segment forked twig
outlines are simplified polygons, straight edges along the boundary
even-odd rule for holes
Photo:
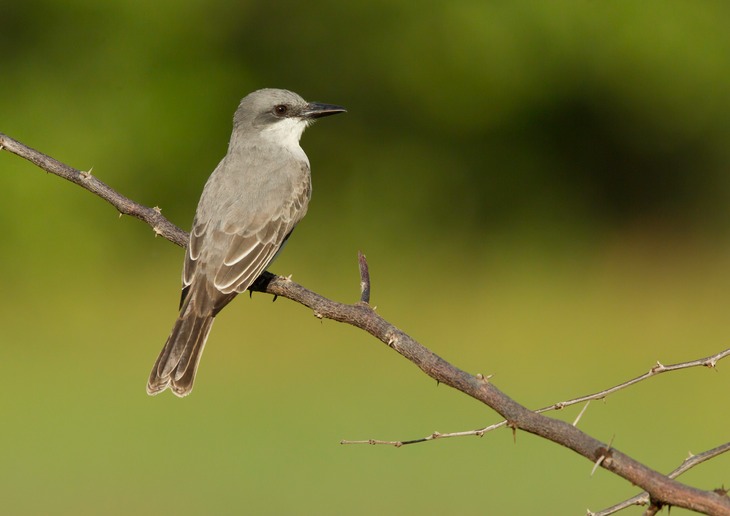
[[[730,355],[730,348],[713,355],[700,359],[664,366],[659,362],[645,373],[639,376],[612,387],[591,394],[560,402],[535,410],[534,413],[543,413],[555,410],[561,410],[567,407],[581,403],[587,403],[573,423],[575,427],[584,413],[590,401],[604,399],[609,395],[662,373],[702,366],[715,369],[717,363]],[[473,436],[482,437],[484,434],[507,425],[507,420],[502,421],[479,429],[445,433],[435,432],[425,437],[411,440],[378,440],[374,439],[362,440],[342,440],[340,444],[368,444],[389,445],[398,447],[408,444],[414,444],[447,438]]]
[[[684,460],[680,466],[667,475],[670,478],[676,478],[690,469],[708,460],[730,451],[730,442],[728,442],[699,454],[691,454]],[[644,506],[650,503],[650,497],[648,493],[643,492],[618,504],[597,512],[588,512],[586,516],[608,516],[627,508],[635,505],[640,506]]]

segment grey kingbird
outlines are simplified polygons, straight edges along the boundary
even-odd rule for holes
[[[276,89],[262,89],[249,94],[241,101],[233,119],[233,129],[227,153],[207,181],[196,211],[182,272],[182,292],[179,316],[151,372],[147,386],[148,394],[155,395],[169,387],[175,395],[182,397],[190,393],[203,348],[215,317],[236,295],[245,291],[271,263],[297,224],[306,213],[311,192],[310,163],[299,142],[304,129],[318,118],[345,112],[343,107],[327,104],[309,103],[291,91]]]

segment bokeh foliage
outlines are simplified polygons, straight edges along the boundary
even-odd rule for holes
[[[225,151],[233,111],[242,95],[260,87],[286,87],[310,99],[343,104],[349,113],[317,124],[302,139],[314,171],[314,197],[310,213],[273,269],[338,300],[355,299],[357,249],[367,252],[373,270],[375,302],[384,315],[450,361],[473,372],[494,373],[497,385],[532,407],[603,388],[644,371],[656,359],[668,362],[697,358],[725,347],[730,225],[730,5],[719,1],[517,2],[453,1],[287,2],[31,0],[4,4],[0,12],[0,130],[77,168],[88,169],[110,185],[188,228],[202,184]],[[144,396],[145,377],[175,317],[181,251],[79,189],[42,173],[15,157],[0,152],[0,225],[3,229],[0,371],[2,398],[0,498],[16,514],[282,513],[317,514],[579,513],[633,494],[631,487],[605,473],[588,478],[589,463],[521,433],[515,447],[508,433],[401,449],[338,447],[340,438],[405,438],[490,424],[496,418],[480,406],[432,383],[366,336],[332,323],[319,324],[301,307],[260,296],[234,303],[215,326],[195,393],[187,400]],[[582,428],[663,471],[675,467],[685,455],[726,441],[730,418],[718,404],[730,384],[723,366],[719,375],[700,370],[664,377],[589,409]],[[700,487],[727,485],[728,458],[686,476]]]

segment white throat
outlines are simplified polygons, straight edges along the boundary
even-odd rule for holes
[[[309,125],[308,121],[295,117],[283,119],[273,124],[261,131],[261,137],[273,144],[282,146],[292,151],[300,149],[299,142],[305,128]]]

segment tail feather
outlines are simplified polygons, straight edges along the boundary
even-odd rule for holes
[[[186,396],[191,392],[196,372],[204,346],[215,318],[209,314],[202,315],[190,310],[183,309],[175,324],[171,333],[154,365],[147,384],[147,394],[155,395],[170,387],[173,393],[180,397]]]

